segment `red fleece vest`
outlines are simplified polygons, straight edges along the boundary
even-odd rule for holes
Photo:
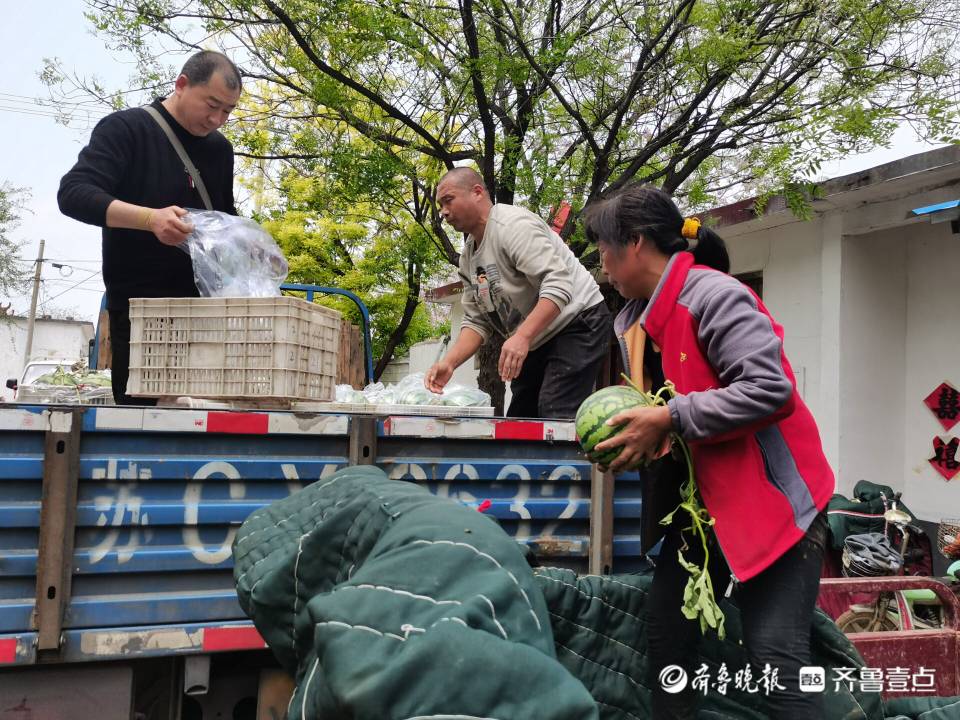
[[[794,387],[792,399],[762,422],[710,440],[691,443],[697,481],[703,501],[716,522],[715,531],[728,564],[739,581],[746,581],[760,573],[803,537],[806,529],[797,526],[791,505],[769,476],[755,431],[775,423],[817,508],[823,509],[834,491],[834,475],[824,455],[818,429],[811,413],[796,391],[795,376],[781,350],[782,369]],[[674,259],[646,316],[645,329],[661,348],[664,374],[682,395],[721,387],[717,374],[705,355],[698,338],[698,321],[678,302],[689,272],[694,265],[692,254],[682,253]],[[783,332],[757,297],[758,310],[768,317],[776,334],[782,342]]]

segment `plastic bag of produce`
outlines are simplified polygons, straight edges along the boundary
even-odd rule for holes
[[[442,396],[431,392],[424,385],[424,373],[413,373],[404,377],[395,387],[395,403],[401,405],[440,405]]]
[[[492,404],[490,395],[484,391],[476,388],[470,388],[465,386],[453,384],[445,387],[441,397],[441,404],[445,406],[464,407],[490,407]]]
[[[342,403],[367,404],[367,399],[363,391],[354,389],[352,385],[346,384],[335,386],[335,402]]]
[[[189,254],[192,260],[195,283],[202,297],[271,297],[280,295],[279,287],[286,278],[288,271],[287,261],[271,235],[261,226],[252,220],[217,211],[204,211],[191,209],[182,220],[194,226],[194,230],[180,248]]]
[[[424,385],[424,373],[413,373],[404,377],[396,384],[385,385],[379,382],[366,386],[362,392],[368,404],[426,406],[477,407],[491,407],[490,395],[481,390],[452,383],[445,387],[442,394],[431,393]],[[338,388],[338,401],[340,397]]]

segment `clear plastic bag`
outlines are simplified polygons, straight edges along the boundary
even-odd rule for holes
[[[490,395],[484,391],[476,388],[471,388],[461,385],[453,384],[444,388],[442,395],[441,404],[445,406],[464,407],[490,407],[492,404]]]
[[[366,387],[362,392],[369,404],[425,406],[477,407],[491,407],[491,397],[484,391],[453,383],[446,386],[441,394],[432,393],[424,385],[424,373],[413,373],[404,377],[395,385],[385,385],[379,382]]]
[[[191,256],[196,286],[202,297],[271,297],[281,295],[279,287],[286,278],[288,271],[287,261],[271,235],[261,226],[252,220],[217,211],[207,211],[190,209],[182,221],[194,225],[194,230],[180,247]]]
[[[351,385],[347,384],[335,385],[335,401],[339,403],[344,403],[365,404],[367,399],[363,391],[354,389]]]
[[[424,385],[424,373],[414,373],[404,377],[396,384],[373,383],[360,390],[355,390],[351,385],[339,385],[334,388],[336,402],[375,405],[443,406],[467,408],[471,407],[491,407],[490,395],[481,390],[456,384],[448,385],[441,394],[432,393]]]
[[[395,404],[395,385],[385,385],[381,382],[377,382],[366,386],[362,392],[369,404]]]
[[[442,396],[432,392],[424,386],[424,373],[414,373],[406,376],[397,383],[395,390],[395,403],[401,405],[440,405]]]

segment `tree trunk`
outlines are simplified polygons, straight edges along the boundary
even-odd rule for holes
[[[499,335],[492,335],[490,339],[481,346],[476,356],[478,368],[478,387],[490,395],[496,415],[503,415],[505,410],[504,405],[505,385],[500,378],[498,366],[503,340]]]
[[[390,361],[397,346],[404,338],[415,311],[419,304],[421,273],[420,267],[415,264],[409,264],[407,270],[408,294],[403,312],[397,327],[391,334],[387,341],[382,355],[375,366],[373,382],[377,382]]]

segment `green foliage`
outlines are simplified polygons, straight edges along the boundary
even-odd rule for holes
[[[262,105],[258,132],[238,131],[235,139],[252,154],[323,155],[347,132],[358,132],[411,174],[470,158],[493,173],[499,200],[521,199],[544,213],[563,199],[584,208],[605,189],[634,179],[656,182],[687,196],[695,208],[723,199],[725,191],[762,191],[809,179],[810,165],[889,141],[897,122],[912,121],[932,138],[950,140],[957,136],[956,0],[845,0],[831,4],[803,2],[767,3],[760,0],[578,1],[538,0],[522,4],[493,0],[428,5],[406,1],[302,0],[280,4],[269,0],[198,0],[176,4],[163,0],[94,0],[89,16],[111,43],[136,53],[147,76],[160,80],[158,65],[145,50],[158,32],[185,44],[192,37],[214,39],[232,48],[245,69],[266,82],[253,101]],[[302,120],[313,117],[332,121],[325,132],[301,132]]]
[[[283,172],[278,185],[284,202],[262,219],[286,255],[290,268],[289,281],[340,287],[355,292],[370,307],[374,356],[381,357],[392,334],[401,323],[408,300],[422,282],[439,274],[445,265],[428,231],[400,208],[393,212],[383,203],[376,202],[378,193],[398,192],[389,160],[377,152],[349,154],[350,144],[336,147],[317,174],[305,176],[294,170]],[[400,354],[410,345],[435,334],[439,330],[421,303],[413,311],[407,328],[392,354]],[[348,300],[332,296],[323,302],[336,308],[358,326],[361,320],[356,306]]]
[[[7,183],[0,183],[0,293],[9,294],[21,290],[28,281],[28,273],[25,266],[17,256],[21,248],[21,244],[12,239],[10,233],[19,225],[19,214],[21,210],[24,193],[24,189],[13,187]]]
[[[662,525],[669,526],[678,512],[691,522],[683,531],[689,532],[695,543],[698,539],[703,552],[703,560],[700,566],[684,558],[684,552],[690,550],[687,544],[678,551],[678,562],[690,575],[684,589],[681,611],[686,619],[699,621],[701,632],[705,634],[708,628],[715,630],[722,641],[725,636],[725,616],[718,604],[709,571],[710,544],[706,535],[715,522],[701,502],[691,452],[687,443],[678,433],[672,432],[670,436],[670,452],[678,459],[683,459],[687,469],[687,477],[679,492],[680,496],[678,506],[659,521]],[[645,404],[652,406],[665,405],[669,398],[676,395],[674,386],[669,381],[655,394],[645,392],[631,381],[627,375],[621,375],[625,382],[644,397]]]

